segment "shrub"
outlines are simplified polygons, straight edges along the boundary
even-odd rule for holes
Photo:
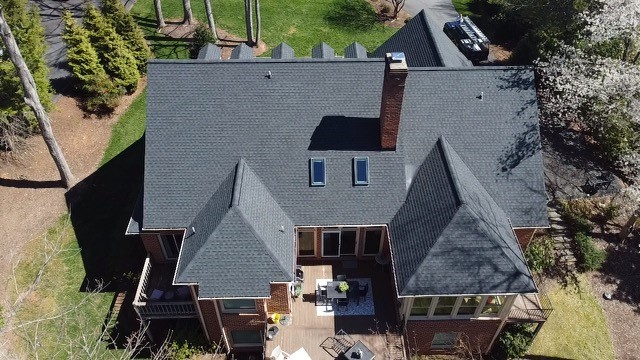
[[[142,31],[137,25],[131,14],[125,8],[122,2],[118,0],[103,0],[102,12],[117,32],[123,39],[136,60],[138,69],[142,73],[146,73],[146,65],[151,53]]]
[[[140,74],[137,68],[137,61],[127,47],[121,36],[117,34],[114,28],[95,7],[91,6],[86,10],[84,23],[89,35],[90,41],[97,53],[101,63],[109,76],[111,76],[116,85],[123,87],[128,93],[132,93],[136,89]]]
[[[181,343],[174,341],[171,345],[169,350],[169,354],[168,358],[176,360],[186,360],[191,359],[196,356],[204,354],[203,348],[199,346],[194,346],[185,341]]]
[[[518,359],[523,357],[528,350],[533,340],[533,330],[530,324],[511,324],[506,326],[500,335],[497,346],[494,352],[495,359]]]
[[[597,248],[594,243],[593,238],[582,233],[577,233],[575,238],[579,270],[584,272],[589,271],[594,271],[600,269],[606,259],[606,252]]]
[[[527,260],[529,267],[533,272],[538,273],[550,268],[554,264],[553,243],[552,237],[547,236],[534,238],[533,240],[525,251],[525,256]]]
[[[199,51],[203,47],[208,43],[215,43],[217,39],[211,30],[206,25],[199,24],[196,28],[193,37],[193,41],[190,50],[190,54],[191,58],[197,58]]]
[[[405,25],[406,24],[413,19],[411,18],[413,17],[407,17],[404,21]]]
[[[383,4],[380,10],[380,13],[386,15],[390,13],[391,11],[391,7],[387,4]]]
[[[64,16],[65,30],[63,36],[68,48],[67,53],[67,61],[72,70],[73,76],[78,80],[80,88],[85,98],[85,106],[88,111],[95,112],[105,112],[113,110],[118,104],[122,91],[111,81],[100,62],[97,54],[89,40],[89,35],[85,29],[78,25],[69,12],[66,12]]]
[[[590,234],[593,229],[593,225],[589,219],[592,215],[593,206],[588,202],[580,200],[570,200],[562,203],[562,217],[567,223],[569,232],[573,235],[580,233]]]

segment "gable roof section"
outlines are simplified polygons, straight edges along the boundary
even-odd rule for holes
[[[473,66],[448,38],[442,30],[442,26],[437,26],[433,20],[429,17],[423,9],[405,25],[375,50],[370,57],[384,58],[386,53],[404,51],[409,68],[410,67],[462,67]]]
[[[344,51],[344,57],[347,58],[367,58],[367,52],[365,47],[359,43],[358,42],[354,42],[346,47]]]
[[[403,296],[502,293],[520,293],[535,292],[536,288],[510,224],[506,215],[486,191],[447,141],[442,136],[417,171],[407,195],[406,201],[389,225],[394,266],[399,294]]]
[[[232,59],[242,59],[246,60],[250,59],[254,59],[253,49],[248,46],[244,43],[241,43],[241,44],[235,47],[232,51],[230,57]]]
[[[217,46],[211,43],[207,43],[202,47],[198,53],[197,59],[212,60],[220,60],[221,58],[221,49]]]
[[[323,59],[331,59],[335,58],[335,53],[334,49],[327,44],[323,42],[320,43],[313,47],[312,52],[312,58]]]
[[[270,56],[274,59],[290,59],[294,58],[294,50],[287,44],[283,42],[280,43],[280,44],[275,47],[272,51],[272,56]]]
[[[193,227],[196,231],[186,230],[189,236],[184,240],[175,276],[174,283],[199,283],[199,298],[239,298],[246,297],[257,298],[270,296],[270,282],[287,282],[293,280],[294,257],[294,228],[292,222],[276,202],[265,186],[242,158],[235,169],[228,175],[208,202],[189,227]]]

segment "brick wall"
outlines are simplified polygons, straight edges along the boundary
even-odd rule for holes
[[[157,234],[144,234],[144,233],[140,235],[144,246],[146,250],[150,255],[152,259],[155,263],[161,263],[166,262],[166,260],[161,247]]]
[[[521,229],[514,229],[515,234],[521,247],[523,251],[527,248],[533,236],[538,229],[536,228],[523,228]]]
[[[289,284],[271,284],[271,298],[267,300],[267,312],[271,313],[278,312],[276,313],[286,314],[291,313],[291,300],[289,288]]]
[[[380,125],[381,145],[382,149],[389,150],[395,150],[397,142],[403,99],[405,82],[408,72],[406,63],[391,63],[388,57],[386,61],[385,74],[383,84],[380,117]]]
[[[459,332],[467,335],[462,338],[468,340],[472,349],[480,348],[482,352],[486,353],[492,339],[500,325],[500,320],[414,320],[408,320],[406,328],[407,343],[411,353],[426,355],[445,354],[451,351],[440,349],[431,349],[431,343],[435,334],[443,332]]]
[[[222,335],[222,331],[220,328],[217,317],[216,312],[215,300],[198,300],[203,319],[204,322],[211,341],[216,343],[221,342]]]
[[[223,326],[227,337],[233,350],[233,346],[231,332],[235,330],[247,330],[260,331],[264,332],[266,324],[265,299],[257,299],[256,304],[257,314],[245,314],[223,313],[221,315]]]

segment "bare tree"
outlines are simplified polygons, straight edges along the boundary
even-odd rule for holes
[[[154,7],[156,16],[157,26],[158,29],[162,28],[166,26],[163,15],[161,3],[161,0],[154,0]]]
[[[405,0],[388,0],[392,5],[393,9],[393,13],[392,17],[393,19],[397,19],[399,13],[403,8],[405,4]]]
[[[216,38],[217,40],[218,36],[212,11],[211,0],[205,0],[205,6],[208,23],[211,31]]]
[[[253,18],[252,4],[252,0],[245,0],[245,15],[248,43],[251,47],[255,44]]]
[[[183,24],[188,25],[194,24],[193,23],[193,17],[190,0],[183,0],[183,5],[184,15]]]
[[[55,163],[65,187],[69,188],[74,184],[75,180],[60,148],[53,134],[48,116],[41,103],[36,87],[34,79],[25,62],[18,47],[14,37],[4,17],[4,13],[2,5],[0,5],[0,35],[5,45],[6,50],[11,60],[15,67],[23,87],[25,103],[32,109],[38,122],[39,128],[50,153]]]

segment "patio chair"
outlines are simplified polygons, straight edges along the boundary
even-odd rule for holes
[[[296,282],[300,282],[300,283],[304,282],[304,273],[302,269],[302,266],[298,265],[297,264],[295,274],[295,278]]]
[[[364,286],[360,286],[359,289],[359,294],[357,303],[359,306],[359,302],[360,298],[361,298],[365,299],[368,293],[369,289],[369,285],[367,282]]]
[[[318,288],[315,292],[316,299],[315,300],[315,304],[316,306],[325,305],[327,304],[327,292],[326,287],[324,288],[318,286]]]
[[[280,347],[281,346],[276,346],[276,348],[274,348],[270,356],[270,359],[277,360],[282,360],[289,359],[290,357],[290,355],[282,350]]]
[[[336,278],[337,281],[347,281],[347,276],[345,275],[337,275]]]
[[[340,309],[340,307],[344,306],[346,310],[347,308],[348,310],[349,299],[347,298],[340,298],[335,300],[337,300],[337,308]]]

